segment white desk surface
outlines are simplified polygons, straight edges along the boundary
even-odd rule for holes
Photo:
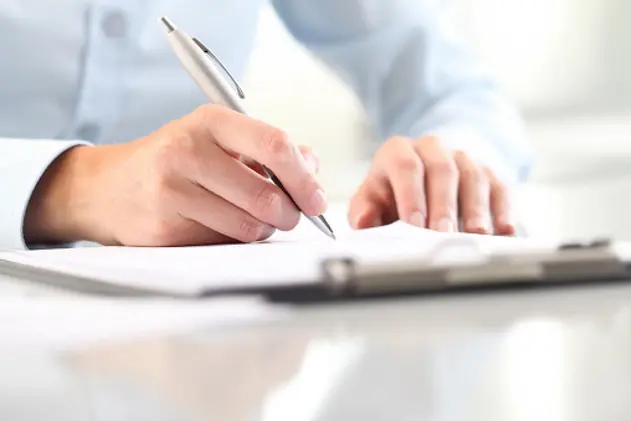
[[[631,284],[592,287],[469,294],[302,308],[285,317],[221,328],[200,324],[184,329],[67,350],[54,350],[30,347],[19,352],[0,349],[0,418],[15,421],[42,419],[49,421],[100,420],[315,420],[478,420],[482,421],[551,420],[631,420]]]

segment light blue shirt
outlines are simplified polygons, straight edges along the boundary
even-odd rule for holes
[[[64,150],[79,143],[101,144],[126,142],[145,135],[207,102],[175,57],[157,20],[163,14],[211,47],[238,79],[243,75],[254,40],[261,0],[2,0],[0,10],[0,248],[25,248],[22,233],[23,216],[32,191],[43,171]],[[481,163],[491,166],[509,183],[524,176],[530,160],[519,116],[510,101],[502,94],[495,82],[458,40],[444,11],[431,0],[272,0],[273,5],[293,36],[330,67],[351,86],[360,99],[373,126],[376,139],[383,140],[394,134],[413,136],[436,135],[449,147],[465,149]]]

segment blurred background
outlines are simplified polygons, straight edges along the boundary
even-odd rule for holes
[[[537,237],[575,239],[597,236],[631,239],[631,224],[627,216],[631,210],[631,30],[627,24],[631,13],[631,3],[627,0],[451,0],[448,4],[455,23],[472,50],[488,65],[521,109],[526,121],[536,160],[533,174],[517,193],[518,214],[530,235]],[[369,164],[365,152],[365,140],[369,135],[361,109],[353,95],[324,67],[292,40],[271,8],[267,7],[261,15],[258,41],[244,85],[249,96],[250,105],[258,116],[285,129],[298,142],[312,146],[322,161],[321,179],[331,200],[346,201],[361,181]]]

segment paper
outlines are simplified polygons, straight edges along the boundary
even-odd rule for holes
[[[174,294],[199,295],[204,291],[268,285],[308,283],[316,282],[322,277],[320,265],[323,259],[333,257],[348,257],[361,261],[389,261],[399,259],[423,258],[440,243],[447,240],[465,241],[463,248],[455,247],[448,258],[455,260],[476,257],[481,250],[524,250],[530,243],[522,239],[462,234],[446,234],[413,227],[402,222],[382,227],[355,232],[338,220],[334,225],[338,240],[334,241],[302,222],[298,229],[289,233],[279,233],[267,242],[251,244],[166,248],[96,247],[69,249],[58,249],[8,253],[0,253],[0,259],[16,262],[31,266],[127,286],[161,291]]]

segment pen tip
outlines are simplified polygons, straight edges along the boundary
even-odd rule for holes
[[[160,18],[160,21],[163,25],[167,33],[173,32],[175,29],[175,25],[165,16],[164,16]]]

